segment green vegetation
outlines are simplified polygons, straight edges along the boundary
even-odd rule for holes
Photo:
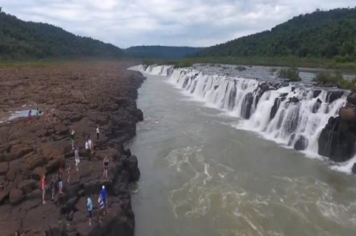
[[[277,73],[277,68],[270,68],[270,73],[273,75],[276,71]]]
[[[181,60],[169,60],[159,59],[155,59],[149,58],[151,59],[143,59],[142,62],[143,65],[150,65],[154,64],[159,65],[173,65],[175,69],[176,68],[180,68],[189,67],[193,66],[194,63],[190,60],[183,59]]]
[[[297,81],[301,81],[301,79],[299,75],[298,69],[296,68],[282,68],[278,71],[277,75],[279,78],[284,79],[289,79],[287,80],[295,82]]]
[[[337,86],[338,88],[345,89],[349,90],[356,91],[356,78],[352,79],[353,80],[344,79],[342,74],[339,72],[330,73],[326,72],[319,72],[315,78],[314,77],[313,81],[323,86]]]
[[[125,56],[129,57],[140,58],[151,58],[172,59],[177,59],[186,57],[195,53],[202,49],[201,48],[185,47],[160,46],[134,46],[136,47],[131,47],[124,50]]]
[[[320,58],[300,58],[289,56],[291,57],[277,57],[273,58],[267,57],[214,57],[192,58],[187,58],[175,60],[151,59],[146,59],[142,61],[151,62],[146,64],[173,64],[178,62],[181,63],[197,64],[197,63],[220,64],[243,65],[253,65],[270,66],[293,67],[325,68],[346,69],[356,69],[356,62],[338,63],[333,60]]]
[[[124,52],[119,48],[113,45],[104,43],[100,41],[90,38],[77,36],[58,27],[48,24],[29,22],[27,22],[20,20],[14,16],[1,12],[0,13],[0,59],[4,61],[11,60],[29,60],[47,58],[70,58],[93,57],[120,57]]]
[[[270,30],[237,39],[218,45],[203,49],[194,55],[194,57],[203,58],[215,58],[222,61],[226,58],[237,58],[236,61],[252,62],[251,64],[271,65],[320,67],[343,68],[355,67],[355,61],[356,49],[355,51],[356,39],[355,35],[356,29],[356,8],[349,8],[347,9],[336,9],[328,11],[322,11],[318,10],[310,14],[301,15],[275,27]],[[287,61],[280,60],[287,57]]]

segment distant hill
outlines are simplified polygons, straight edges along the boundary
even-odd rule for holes
[[[356,8],[350,8],[346,9],[336,9],[328,11],[322,11],[318,10],[310,14],[300,15],[267,31],[243,37],[221,44],[204,49],[193,55],[196,57],[249,57],[253,56],[264,57],[293,56],[297,57],[328,58],[333,58],[340,62],[355,61],[356,31]]]
[[[201,48],[187,47],[183,47],[163,46],[133,46],[135,47],[131,47],[124,50],[125,56],[131,57],[142,58],[168,59],[178,59],[186,57],[195,53],[196,53],[201,50]]]
[[[117,57],[122,55],[123,51],[119,48],[111,44],[104,43],[98,40],[86,37],[77,36],[53,25],[42,23],[26,22],[6,13],[0,12],[0,59],[27,59],[50,58],[56,58],[60,57],[67,58],[92,57]]]

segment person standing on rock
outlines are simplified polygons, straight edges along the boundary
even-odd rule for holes
[[[28,123],[31,123],[32,112],[31,108],[28,113]]]
[[[91,159],[91,152],[89,140],[88,139],[85,143],[85,150],[87,155],[90,161]]]
[[[103,161],[103,169],[104,167],[103,175],[103,179],[107,180],[108,178],[108,173],[109,163],[109,159],[106,154]]]
[[[102,222],[102,221],[104,214],[105,208],[104,210],[105,206],[105,205],[101,195],[100,194],[98,199],[99,207],[99,224],[103,223]]]
[[[42,196],[42,204],[46,204],[45,197],[46,188],[45,183],[45,174],[43,174],[41,178],[41,182]]]
[[[101,197],[102,200],[104,204],[105,211],[108,212],[110,211],[108,211],[107,200],[107,193],[104,185],[102,185],[102,188],[99,195],[99,199]]]
[[[100,125],[97,125],[96,132],[97,140],[99,140],[100,133],[99,126]]]
[[[89,136],[88,142],[90,150],[92,154],[94,153],[94,149],[92,140],[91,140]]]
[[[55,192],[55,184],[54,177],[52,174],[50,186],[51,190],[51,200],[53,201],[54,200]]]
[[[79,172],[79,167],[78,166],[80,162],[79,151],[79,147],[76,147],[75,152],[75,159],[76,171]]]
[[[93,213],[93,204],[91,199],[88,195],[87,200],[88,215],[89,221],[89,226],[91,226],[91,222]]]
[[[62,171],[61,167],[60,169],[59,167],[58,176],[58,182],[59,194],[61,195],[63,194],[62,190],[63,186]]]
[[[72,130],[70,136],[70,140],[72,147],[73,151],[74,149],[74,136],[75,132],[76,131]]]
[[[53,107],[52,112],[53,122],[56,122],[56,117],[55,110]]]
[[[71,168],[70,164],[67,164],[67,182],[70,183],[71,179]]]

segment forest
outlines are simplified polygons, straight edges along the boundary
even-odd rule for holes
[[[187,47],[162,46],[136,46],[128,48],[124,51],[126,57],[147,58],[151,58],[172,59],[178,59],[186,57],[196,53],[201,50],[201,48]]]
[[[193,55],[193,57],[284,57],[313,58],[320,58],[331,59],[337,62],[355,62],[356,26],[356,8],[344,8],[325,11],[317,10],[312,13],[297,16],[286,22],[276,26],[270,30],[232,40],[228,42],[210,47],[202,50]]]
[[[0,59],[5,60],[23,60],[49,58],[69,58],[92,57],[118,57],[123,55],[123,51],[119,48],[111,44],[104,43],[98,40],[86,37],[77,36],[53,25],[42,23],[26,22],[4,12],[0,12]]]

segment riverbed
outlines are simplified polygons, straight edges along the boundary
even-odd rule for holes
[[[166,77],[144,74],[148,78],[139,90],[138,107],[143,110],[145,118],[137,127],[137,134],[130,146],[132,152],[139,157],[139,167],[141,171],[141,179],[138,184],[139,191],[133,196],[133,205],[136,221],[136,235],[164,236],[169,235],[201,236],[214,235],[284,235],[288,236],[311,235],[355,235],[356,225],[356,185],[354,176],[333,170],[325,163],[317,159],[308,158],[302,153],[282,147],[275,142],[261,138],[257,133],[235,128],[236,118],[228,116],[224,112],[195,101],[183,94],[181,90],[168,83]]]

